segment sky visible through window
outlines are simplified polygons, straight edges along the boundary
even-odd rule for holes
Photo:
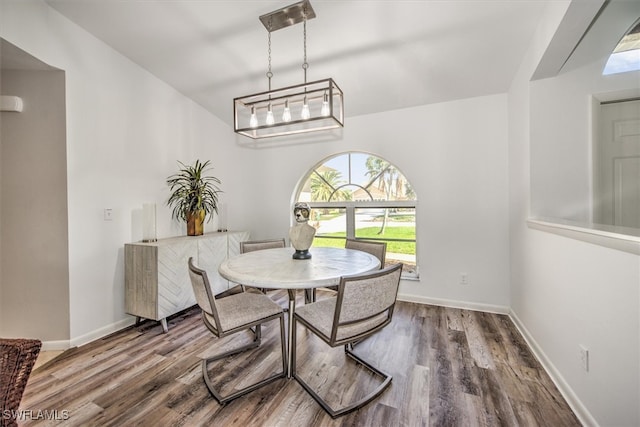
[[[335,157],[324,163],[324,165],[335,169],[340,172],[342,177],[345,181],[349,181],[349,169],[351,173],[351,178],[350,182],[357,184],[364,185],[370,181],[371,177],[367,175],[367,169],[365,165],[366,159],[370,155],[362,153],[351,153],[351,171],[349,168],[349,156],[345,155]]]
[[[637,21],[630,31],[626,34],[618,44],[609,58],[602,74],[607,75],[640,70],[640,21]]]
[[[415,195],[412,188],[407,180],[397,168],[388,162],[374,155],[360,152],[353,152],[340,154],[326,160],[309,175],[301,193],[299,197],[313,202],[349,200],[353,201],[374,200],[415,200]]]

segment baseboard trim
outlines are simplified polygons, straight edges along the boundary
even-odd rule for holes
[[[67,340],[43,341],[42,344],[41,351],[50,351],[65,350],[83,345],[128,327],[135,324],[135,320],[130,317],[124,319],[77,337]]]
[[[560,372],[556,368],[518,317],[513,310],[509,310],[509,317],[524,338],[528,345],[569,405],[583,426],[588,427],[598,427],[598,423],[581,401],[570,386],[564,379]]]
[[[41,351],[53,351],[66,350],[70,348],[71,348],[69,340],[58,340],[56,341],[43,341],[42,344]]]
[[[499,314],[510,314],[510,308],[506,306],[460,301],[425,297],[423,296],[408,294],[398,294],[398,301],[411,302],[423,304],[440,306],[453,308],[487,312]]]
[[[77,347],[86,344],[103,337],[126,328],[135,324],[135,319],[128,316],[127,318],[123,319],[111,324],[95,330],[88,333],[71,339],[69,348],[73,347]]]

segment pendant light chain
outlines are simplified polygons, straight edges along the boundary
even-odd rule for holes
[[[273,76],[271,64],[271,30],[272,22],[270,17],[269,21],[268,40],[268,73],[267,71],[266,75],[268,78],[268,88],[270,92],[271,90],[271,79]]]
[[[302,67],[304,71],[304,82],[306,85],[307,81],[307,70],[309,66],[308,62],[307,61],[307,26],[306,28],[307,21],[307,17],[306,8],[304,8],[303,13],[303,51],[304,61],[302,65]]]
[[[307,19],[307,11],[305,6],[302,11],[303,19],[303,53],[304,61],[302,65],[303,70],[304,74],[304,93],[302,109],[300,114],[301,120],[307,120],[311,117],[310,110],[308,103],[307,94],[307,70],[309,66],[307,60],[307,33],[306,29]]]

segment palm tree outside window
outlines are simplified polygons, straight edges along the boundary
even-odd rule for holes
[[[416,219],[417,197],[410,183],[398,168],[389,161],[371,154],[360,152],[349,152],[335,155],[322,161],[308,172],[297,191],[296,201],[309,203],[312,210],[309,223],[317,229],[313,246],[324,246],[343,247],[347,238],[357,238],[387,242],[386,263],[403,262],[403,278],[418,278],[418,271],[416,253]]]

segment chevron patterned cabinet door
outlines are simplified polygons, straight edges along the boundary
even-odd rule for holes
[[[240,242],[246,241],[250,240],[250,232],[239,231],[241,232],[232,232],[228,233],[228,257],[234,256],[240,254]]]
[[[197,241],[175,241],[168,245],[160,245],[158,249],[158,317],[164,318],[196,303],[187,268],[189,256],[198,260]]]

